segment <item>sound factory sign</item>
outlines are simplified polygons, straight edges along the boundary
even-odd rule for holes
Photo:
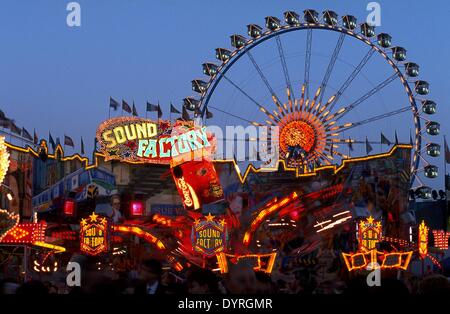
[[[214,220],[214,216],[210,214],[207,216],[205,216],[206,220],[196,220],[192,230],[191,238],[194,250],[202,254],[206,257],[211,257],[225,250],[228,238],[226,224],[224,219],[218,222]]]
[[[211,144],[212,136],[207,134],[206,127],[194,127],[193,123],[177,121],[173,126],[170,121],[160,120],[156,122],[151,120],[137,117],[117,117],[105,121],[98,127],[96,135],[98,141],[100,145],[100,150],[105,154],[105,161],[112,160],[119,160],[127,162],[143,163],[169,164],[175,160],[180,162],[191,160],[195,157],[209,156],[213,147]]]
[[[372,215],[365,220],[359,223],[358,238],[359,236],[359,250],[363,252],[365,251],[369,251],[376,248],[376,244],[381,240],[382,232],[382,226],[380,221],[375,221]]]
[[[105,217],[101,217],[94,213],[93,213],[86,219],[82,219],[80,223],[80,250],[86,254],[94,256],[104,252],[108,251],[109,226],[108,221]]]

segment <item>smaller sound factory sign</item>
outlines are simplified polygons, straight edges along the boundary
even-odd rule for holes
[[[206,257],[210,257],[214,256],[218,253],[225,251],[226,246],[228,238],[226,224],[225,220],[215,221],[213,216],[210,214],[207,216],[205,216],[205,220],[196,220],[194,225],[192,229],[191,238],[193,247],[195,251],[200,253]]]
[[[83,253],[94,256],[104,252],[108,251],[109,226],[108,221],[105,217],[101,217],[94,213],[93,213],[86,219],[82,219],[80,223],[80,249]]]

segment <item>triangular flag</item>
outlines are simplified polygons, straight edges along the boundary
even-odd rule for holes
[[[367,136],[366,138],[366,154],[369,154],[373,149],[369,142]]]
[[[38,143],[38,136],[34,128],[34,135],[33,142],[36,146]]]
[[[186,121],[190,120],[190,118],[189,114],[186,109],[184,105],[182,108],[182,119]]]
[[[352,141],[349,136],[348,146],[350,151],[353,151],[353,146]]]
[[[132,111],[132,115],[134,116],[138,116],[138,115],[135,105],[134,101],[133,100]]]
[[[397,133],[395,130],[395,145],[398,145],[399,143]]]
[[[132,109],[131,108],[125,100],[122,100],[122,110],[123,110],[129,113],[132,113]]]
[[[22,128],[22,137],[23,137],[31,141],[33,140],[33,138],[29,132],[23,127]]]
[[[385,144],[390,145],[392,144],[385,136],[381,131],[381,144]]]
[[[150,112],[157,111],[158,111],[158,106],[150,103],[148,102],[147,101],[147,106],[146,111]]]
[[[181,112],[174,107],[172,103],[170,103],[170,113],[181,114]]]
[[[82,136],[81,139],[81,143],[80,141],[81,145],[80,143],[81,147],[81,154],[84,155],[85,153],[84,144]]]
[[[206,106],[206,119],[209,119],[213,117],[213,113],[210,112]]]
[[[445,135],[444,137],[444,141],[445,155],[445,159],[446,163],[449,163],[450,165],[450,152],[446,139]]]
[[[118,109],[119,103],[111,97],[110,98],[110,108],[113,108],[115,112]]]
[[[73,148],[74,147],[74,143],[71,137],[70,137],[66,135],[64,135],[64,145],[65,145],[69,146]]]
[[[162,111],[158,100],[157,110],[158,112],[158,118],[159,120],[162,116]]]
[[[56,145],[54,140],[50,132],[49,133],[49,142],[51,145],[53,150],[55,150]]]

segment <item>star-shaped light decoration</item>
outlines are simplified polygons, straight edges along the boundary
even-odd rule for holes
[[[98,215],[94,214],[96,213],[94,212],[89,216],[92,222],[98,221],[97,220]]]
[[[100,222],[102,225],[106,225],[107,224],[107,220],[104,216],[100,221]]]
[[[200,224],[200,219],[195,219],[194,223],[196,226]]]
[[[81,222],[80,222],[82,226],[86,225],[87,223],[86,219],[82,218]]]
[[[107,152],[109,155],[110,156],[118,156],[118,150],[116,149],[112,150],[108,150]]]
[[[206,221],[213,221],[214,217],[213,214],[212,216],[210,212],[206,217],[205,215]]]
[[[221,219],[220,222],[220,223],[223,227],[226,223],[225,219]]]

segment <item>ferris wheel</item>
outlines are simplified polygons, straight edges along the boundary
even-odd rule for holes
[[[440,124],[429,118],[436,113],[436,103],[425,96],[429,93],[429,82],[419,79],[419,64],[406,60],[406,48],[392,44],[392,37],[386,33],[375,34],[375,26],[365,23],[359,24],[354,16],[346,15],[339,19],[335,12],[327,10],[320,16],[316,10],[304,10],[302,18],[295,11],[284,12],[284,22],[273,16],[265,17],[265,28],[255,24],[246,25],[249,38],[236,34],[231,36],[231,45],[234,49],[220,48],[215,49],[215,57],[219,62],[207,62],[203,64],[203,73],[206,78],[192,80],[192,88],[198,95],[183,99],[183,106],[206,124],[238,124],[261,126],[278,126],[279,157],[290,166],[297,167],[302,172],[310,172],[324,165],[340,164],[343,160],[351,157],[367,155],[379,147],[381,153],[396,143],[410,143],[413,147],[410,162],[411,177],[410,186],[416,189],[419,197],[428,198],[432,193],[426,182],[438,176],[438,168],[428,161],[440,155],[440,145],[430,140],[440,132]]]

